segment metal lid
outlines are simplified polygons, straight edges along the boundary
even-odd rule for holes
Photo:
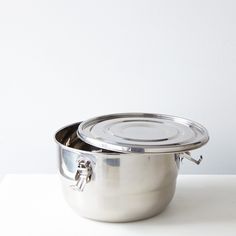
[[[207,131],[204,127],[197,123],[183,118],[167,115],[159,114],[137,113],[121,113],[119,114],[115,114],[97,117],[82,122],[79,126],[77,132],[78,137],[88,144],[101,148],[113,151],[128,153],[169,153],[186,151],[198,148],[205,144],[209,139]]]

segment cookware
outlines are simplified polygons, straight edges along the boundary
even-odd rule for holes
[[[166,208],[175,193],[176,180],[181,159],[186,158],[197,164],[201,163],[202,157],[197,160],[191,157],[189,151],[200,147],[207,143],[209,137],[206,129],[198,123],[182,118],[166,115],[159,114],[135,113],[121,113],[97,117],[64,127],[56,133],[55,137],[58,144],[59,156],[59,168],[65,197],[70,206],[83,216],[95,220],[111,222],[125,222],[143,219],[156,215]]]

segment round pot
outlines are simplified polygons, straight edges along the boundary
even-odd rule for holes
[[[191,158],[189,153],[127,153],[120,153],[106,150],[95,147],[84,142],[78,138],[76,133],[80,122],[66,127],[58,131],[55,136],[58,145],[59,155],[59,167],[65,199],[73,209],[83,216],[94,220],[110,222],[125,222],[139,220],[147,218],[156,215],[165,209],[173,197],[175,192],[176,180],[178,173],[180,159],[185,157],[199,164],[201,159],[197,161]]]

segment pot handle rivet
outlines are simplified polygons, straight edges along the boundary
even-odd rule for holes
[[[181,161],[185,158],[189,160],[198,165],[200,164],[203,158],[201,154],[198,160],[197,160],[192,157],[190,153],[191,152],[186,152],[184,153],[179,154],[180,159]]]
[[[75,176],[75,181],[77,181],[75,185],[71,185],[71,186],[74,190],[81,191],[81,193],[84,189],[86,184],[91,180],[92,172],[92,166],[90,161],[82,159],[78,161],[78,167]]]

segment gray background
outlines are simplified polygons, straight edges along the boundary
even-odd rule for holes
[[[199,1],[158,1],[152,0],[126,1],[79,1],[43,0],[39,1],[27,0],[9,0],[0,2],[0,104],[1,111],[0,121],[0,173],[56,173],[56,145],[52,137],[57,129],[67,124],[107,113],[135,111],[172,114],[189,118],[198,121],[208,128],[211,138],[207,146],[191,153],[197,158],[202,153],[205,159],[199,167],[185,160],[181,168],[181,173],[206,174],[236,174],[236,147],[235,143],[236,119],[236,65],[236,2],[227,0],[217,1],[209,0]]]

